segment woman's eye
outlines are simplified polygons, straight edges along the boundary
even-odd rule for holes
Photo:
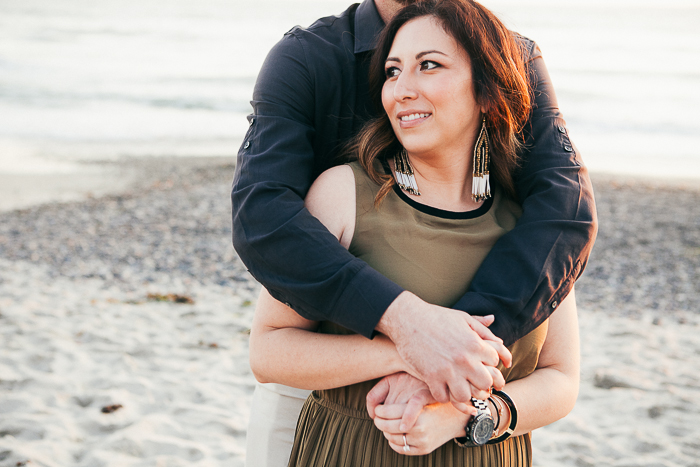
[[[386,68],[385,73],[387,79],[390,78],[395,77],[399,75],[400,71],[397,67],[388,67],[390,68]]]
[[[420,70],[423,71],[434,69],[440,67],[441,65],[433,61],[427,60],[426,60],[420,63]]]

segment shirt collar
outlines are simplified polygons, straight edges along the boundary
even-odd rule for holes
[[[356,54],[375,49],[377,37],[384,27],[384,23],[376,8],[374,0],[364,0],[359,6],[356,11],[355,18],[355,43],[354,52]]]

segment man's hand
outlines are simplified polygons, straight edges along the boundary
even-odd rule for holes
[[[478,320],[464,312],[428,304],[409,292],[403,292],[389,307],[378,324],[377,330],[390,337],[408,368],[408,372],[426,382],[435,401],[444,403],[452,401],[461,409],[458,403],[469,404],[471,396],[485,400],[491,387],[501,388],[505,383],[501,374],[496,368],[500,360],[508,367],[511,363],[511,355],[500,339],[494,335]]]

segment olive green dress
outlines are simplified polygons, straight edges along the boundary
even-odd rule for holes
[[[440,210],[416,203],[399,190],[392,191],[377,210],[372,206],[378,188],[357,163],[352,163],[356,186],[356,225],[349,251],[398,284],[430,303],[449,307],[465,294],[476,271],[498,238],[513,228],[521,209],[498,191],[477,210],[461,213]],[[451,440],[432,453],[422,456],[408,456],[394,452],[384,437],[369,418],[365,403],[366,395],[378,380],[374,380],[330,390],[314,391],[305,404],[299,419],[289,465],[293,467],[328,466],[336,467],[423,466],[531,466],[530,434],[509,439],[499,444],[473,448],[461,448]],[[508,369],[500,368],[507,382],[522,378],[534,371],[547,330],[547,322],[510,347],[514,364]],[[322,322],[321,333],[347,334],[352,332],[330,322]]]

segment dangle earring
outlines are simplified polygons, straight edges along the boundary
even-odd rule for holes
[[[402,149],[399,153],[394,155],[395,175],[396,181],[400,188],[414,195],[420,196],[415,177],[413,168],[408,157],[406,150]]]
[[[485,121],[485,117],[483,117],[482,126],[474,148],[473,170],[472,191],[472,197],[474,201],[481,201],[491,196],[489,177],[489,143],[488,134]]]

